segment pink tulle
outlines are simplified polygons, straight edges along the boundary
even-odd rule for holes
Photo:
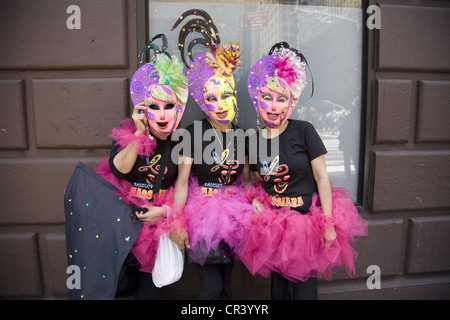
[[[244,218],[252,215],[254,208],[246,199],[241,187],[235,185],[223,187],[216,193],[208,196],[204,195],[195,178],[191,178],[189,185],[189,193],[184,209],[191,247],[189,253],[190,258],[199,264],[203,265],[210,250],[216,248],[222,240],[229,246],[232,251],[245,237],[248,230],[241,222]]]
[[[236,249],[239,258],[247,267],[252,274],[259,274],[265,277],[269,276],[272,271],[278,272],[291,281],[304,281],[311,277],[323,277],[331,281],[331,275],[336,269],[345,268],[350,277],[355,275],[354,263],[357,257],[357,253],[353,248],[356,241],[354,237],[367,235],[367,221],[361,218],[352,202],[349,192],[344,188],[336,188],[332,186],[332,216],[325,217],[319,203],[319,196],[314,194],[309,213],[303,215],[288,208],[275,209],[270,204],[270,200],[262,187],[252,188],[247,193],[247,198],[257,198],[264,204],[264,210],[242,221],[250,230],[247,237]],[[328,251],[324,246],[322,234],[328,226],[334,226],[337,236]]]
[[[170,188],[166,191],[160,193],[154,194],[152,202],[135,196],[130,192],[132,187],[131,183],[125,179],[119,179],[114,176],[110,169],[109,162],[109,157],[106,156],[96,163],[94,170],[97,174],[113,185],[118,189],[123,200],[128,203],[141,208],[146,205],[159,206],[168,206],[166,218],[157,219],[156,224],[144,224],[131,250],[139,262],[139,268],[141,271],[151,273],[153,269],[160,236],[163,232],[167,233],[182,228],[186,228],[185,217],[179,209],[173,202],[174,192],[174,187]],[[121,123],[120,128],[116,128],[112,130],[112,137],[120,146],[119,150],[123,149],[126,145],[132,141],[136,141],[135,147],[144,155],[150,156],[156,146],[156,140],[152,140],[145,136],[139,137],[134,136],[135,128],[131,120],[127,119]]]
[[[153,150],[157,145],[156,139],[151,139],[148,135],[136,136],[135,135],[136,128],[132,120],[127,118],[128,119],[123,120],[119,126],[113,129],[112,129],[110,137],[116,141],[119,146],[119,152],[127,146],[130,142],[135,142],[134,145],[140,157],[151,155]]]
[[[167,214],[172,219],[162,218],[158,219],[154,224],[149,224],[151,223],[144,224],[131,250],[134,255],[139,262],[139,270],[143,272],[151,273],[153,269],[156,258],[156,255],[158,247],[159,239],[162,233],[167,233],[172,230],[174,221],[178,220],[173,216],[178,213],[170,212]],[[166,192],[154,195],[154,200],[150,205],[157,206],[161,206],[165,205],[172,206],[174,190],[174,188],[170,188]]]
[[[139,270],[150,273],[152,272],[156,256],[159,240],[161,233],[169,233],[174,230],[178,230],[181,228],[187,228],[184,215],[173,202],[174,192],[173,186],[163,193],[154,194],[152,202],[134,196],[130,191],[132,184],[126,180],[116,178],[112,173],[109,167],[109,157],[105,157],[96,164],[95,169],[96,173],[115,186],[119,189],[123,200],[138,207],[143,207],[144,205],[161,206],[168,206],[167,217],[159,219],[154,225],[150,224],[144,224],[132,248],[132,252],[139,262]]]
[[[147,200],[143,199],[133,196],[130,192],[132,185],[130,182],[125,179],[119,179],[111,172],[109,164],[109,156],[105,156],[95,164],[94,171],[100,176],[107,181],[113,185],[119,190],[124,201],[130,204],[137,205],[135,206],[141,207],[146,204],[148,204]]]

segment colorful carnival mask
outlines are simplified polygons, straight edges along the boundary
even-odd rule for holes
[[[153,134],[159,138],[169,136],[176,128],[183,113],[184,107],[178,102],[176,94],[170,86],[166,85],[154,84],[147,89],[145,100],[145,105],[147,108],[146,113],[150,129]]]
[[[258,101],[257,105],[259,114],[263,122],[270,127],[277,127],[284,123],[289,117],[294,108],[290,106],[291,103],[290,88],[286,81],[279,77],[271,77],[264,81],[259,90]]]
[[[228,124],[234,119],[237,107],[237,102],[234,91],[233,77],[225,77],[221,75],[216,75],[209,78],[205,83],[203,89],[203,100],[207,108],[207,113],[210,118],[222,124]]]
[[[188,95],[188,83],[183,70],[183,65],[176,57],[172,57],[165,51],[166,47],[166,40],[164,35],[160,34],[151,39],[141,54],[141,63],[143,54],[148,49],[154,49],[156,57],[152,62],[145,64],[139,68],[133,76],[130,86],[130,93],[134,105],[145,102],[146,110],[150,132],[155,136],[163,139],[170,135],[178,126],[184,112]],[[161,52],[152,42],[159,38],[163,39],[164,45]]]
[[[274,46],[270,53],[276,48],[274,53],[262,58],[251,68],[248,80],[248,89],[251,100],[257,112],[266,126],[271,128],[275,128],[285,123],[288,119],[296,105],[300,97],[302,91],[306,85],[306,59],[294,49],[289,49],[286,43],[286,47],[278,46]]]
[[[184,42],[188,34],[194,32],[200,33],[202,37],[192,40],[188,46],[188,52],[191,62],[186,73],[189,83],[189,90],[192,97],[209,118],[222,124],[227,124],[234,120],[237,109],[237,101],[235,95],[235,84],[232,72],[236,70],[240,55],[240,45],[236,42],[230,42],[220,45],[220,38],[216,27],[213,23],[210,16],[205,11],[198,9],[192,9],[183,13],[180,18],[174,25],[172,31],[189,15],[197,15],[202,18],[192,19],[185,24],[179,34],[179,46],[182,61],[187,65],[185,59]],[[201,44],[211,49],[211,52],[203,53],[192,59],[192,49],[196,44]]]

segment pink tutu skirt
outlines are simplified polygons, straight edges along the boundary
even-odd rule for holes
[[[186,217],[186,223],[189,235],[189,239],[191,246],[189,250],[189,257],[196,263],[203,265],[211,249],[216,249],[221,241],[225,242],[229,247],[233,253],[235,248],[245,237],[248,231],[245,226],[241,221],[251,216],[255,208],[249,204],[241,187],[237,186],[228,186],[214,190],[214,194],[206,195],[195,179],[190,180],[189,194],[183,211]]]
[[[183,215],[177,210],[173,204],[174,189],[173,187],[163,192],[153,195],[153,202],[134,196],[130,191],[133,185],[126,180],[116,178],[112,173],[109,167],[108,157],[105,157],[97,163],[95,169],[96,173],[119,189],[125,198],[123,200],[130,204],[140,208],[144,205],[162,206],[165,205],[170,207],[167,213],[167,217],[159,219],[153,224],[144,224],[131,250],[131,251],[139,262],[139,270],[145,272],[151,273],[156,259],[156,255],[159,242],[159,238],[163,232],[168,233],[175,228],[185,227]]]
[[[238,257],[253,275],[259,274],[267,278],[272,271],[279,273],[291,281],[304,281],[311,277],[323,277],[331,281],[331,275],[336,269],[345,268],[350,277],[355,275],[354,263],[357,257],[357,253],[353,248],[357,236],[366,236],[368,223],[360,217],[351,199],[349,191],[345,188],[336,188],[332,187],[332,215],[326,218],[320,206],[319,196],[314,193],[309,213],[303,214],[289,208],[275,209],[270,203],[270,199],[262,187],[253,188],[246,196],[251,200],[256,197],[264,206],[264,210],[242,221],[245,226],[250,230],[245,240],[239,244],[235,251]],[[329,249],[324,248],[322,233],[330,226],[334,226],[337,236]]]
[[[139,271],[151,273],[153,269],[156,258],[157,248],[158,250],[159,239],[162,233],[168,233],[175,227],[174,222],[174,213],[171,209],[168,214],[168,218],[163,218],[159,219],[153,224],[148,223],[144,224],[131,250],[131,251],[139,262]],[[174,188],[173,187],[163,193],[154,195],[153,202],[149,204],[155,206],[172,205],[174,192]]]

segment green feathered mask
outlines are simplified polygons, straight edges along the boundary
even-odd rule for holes
[[[188,95],[188,81],[184,74],[184,65],[180,62],[178,58],[174,56],[170,57],[165,54],[159,54],[156,58],[152,63],[154,68],[154,72],[149,77],[159,77],[159,84],[168,85],[175,93],[180,103],[185,105],[187,101]]]

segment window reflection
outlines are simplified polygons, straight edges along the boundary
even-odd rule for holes
[[[239,114],[238,123],[243,129],[256,128],[256,114],[250,101],[247,89],[247,78],[251,66],[267,53],[275,42],[285,41],[303,53],[307,59],[314,79],[314,95],[312,96],[311,76],[308,76],[308,83],[291,118],[310,121],[319,133],[327,148],[327,167],[330,178],[336,185],[348,187],[356,201],[357,190],[360,137],[362,43],[362,13],[360,0],[313,0],[277,1],[180,2],[159,2],[149,1],[149,34],[166,33],[169,43],[169,51],[178,56],[177,42],[178,32],[169,32],[170,28],[182,12],[192,8],[199,8],[207,11],[213,18],[219,30],[222,42],[239,41],[243,47],[242,65],[234,74],[238,92]],[[184,127],[205,116],[193,101],[189,101],[180,126]],[[204,51],[197,45],[194,50],[195,55]]]

